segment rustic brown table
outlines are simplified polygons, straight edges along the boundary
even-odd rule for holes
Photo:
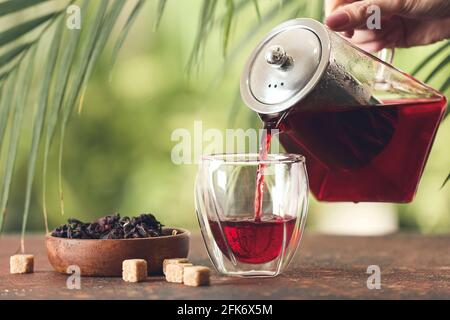
[[[403,234],[381,237],[344,237],[307,234],[304,238],[297,254],[288,271],[279,277],[250,279],[223,277],[214,273],[211,286],[194,288],[165,282],[164,277],[150,277],[147,282],[134,284],[126,283],[119,278],[82,278],[80,290],[71,290],[66,287],[67,276],[53,272],[47,260],[43,236],[33,234],[27,238],[27,246],[29,253],[35,254],[35,270],[34,274],[18,275],[9,275],[9,256],[15,253],[19,245],[19,237],[14,235],[5,235],[0,238],[0,299],[234,299],[325,299],[329,298],[382,299],[406,299],[429,298],[450,299],[450,236],[426,236]],[[192,237],[190,258],[194,263],[210,265],[200,235],[196,234]],[[381,289],[367,289],[368,265],[378,265],[381,270]]]

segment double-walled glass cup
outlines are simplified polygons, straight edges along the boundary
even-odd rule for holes
[[[195,200],[198,219],[208,253],[216,269],[222,274],[238,276],[275,276],[285,270],[292,258],[300,242],[306,220],[308,203],[308,180],[303,156],[291,154],[269,154],[265,160],[260,160],[258,154],[218,154],[204,157],[200,163],[195,185]],[[258,170],[264,174],[261,202],[254,199],[257,188],[257,174]],[[255,200],[260,206],[260,213],[255,215]]]

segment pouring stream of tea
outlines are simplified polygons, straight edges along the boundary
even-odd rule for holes
[[[254,204],[254,216],[256,222],[261,220],[263,200],[264,187],[265,177],[265,172],[266,165],[264,162],[267,159],[270,148],[272,138],[272,134],[271,130],[273,127],[273,123],[265,123],[263,133],[261,137],[261,143],[258,158],[258,160],[262,162],[258,164],[256,176],[256,184]]]

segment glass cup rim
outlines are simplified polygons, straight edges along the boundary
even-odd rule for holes
[[[247,165],[270,164],[283,164],[304,163],[306,158],[303,155],[288,153],[267,154],[267,159],[261,160],[258,153],[215,153],[217,154],[204,155],[202,158],[202,162],[212,162],[224,164],[237,165]]]

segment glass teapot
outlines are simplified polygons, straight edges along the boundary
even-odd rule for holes
[[[305,155],[311,191],[319,201],[332,201],[409,202],[413,199],[438,127],[446,109],[446,99],[441,93],[353,45],[315,20],[309,19],[294,19],[277,26],[254,49],[247,62],[241,78],[241,96],[248,107],[257,112],[267,128],[279,128],[279,141],[287,152]]]

